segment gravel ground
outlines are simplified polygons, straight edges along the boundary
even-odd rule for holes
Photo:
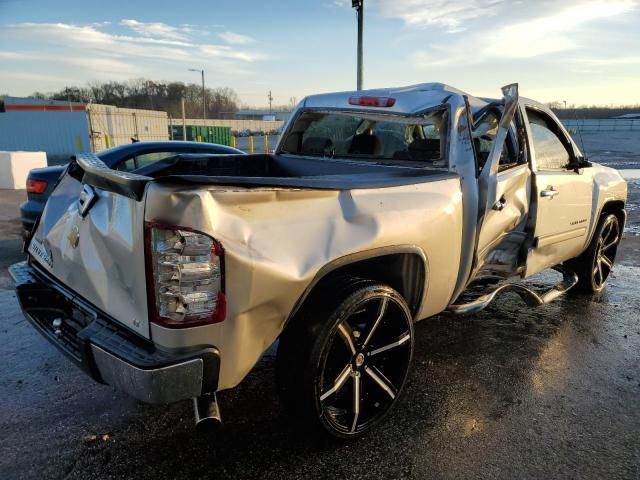
[[[619,263],[607,289],[599,297],[571,296],[533,310],[507,293],[487,310],[470,318],[439,316],[417,324],[414,368],[404,395],[392,417],[375,433],[355,443],[341,444],[305,437],[294,429],[281,410],[274,388],[274,349],[270,350],[239,387],[219,395],[225,426],[212,435],[195,433],[190,401],[167,406],[150,406],[134,401],[110,387],[98,385],[76,369],[23,319],[5,273],[0,275],[0,479],[45,478],[341,478],[640,478],[640,289],[640,238],[629,231],[620,248]],[[20,258],[19,230],[11,213],[24,194],[0,192],[0,269]]]

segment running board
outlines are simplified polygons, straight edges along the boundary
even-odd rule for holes
[[[528,306],[534,307],[552,302],[575,286],[578,282],[578,276],[573,272],[568,271],[562,267],[558,266],[553,269],[563,274],[563,279],[558,283],[542,294],[538,293],[522,284],[516,283],[505,283],[489,293],[481,296],[469,303],[454,305],[450,305],[446,310],[457,315],[463,315],[478,312],[486,308],[495,298],[501,292],[510,290],[519,294],[522,299],[526,302]]]

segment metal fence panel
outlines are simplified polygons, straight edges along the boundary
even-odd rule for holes
[[[242,120],[213,119],[185,119],[185,125],[192,125],[213,126],[228,127],[233,131],[239,132],[244,130],[267,132],[280,129],[285,122],[281,121]],[[182,119],[171,118],[170,122],[171,126],[182,127]]]
[[[115,146],[130,143],[135,139],[142,141],[160,141],[169,139],[168,128],[168,118],[166,112],[146,110],[122,108],[107,105],[91,104],[87,109],[89,123],[92,133],[91,137],[93,151],[98,151]]]
[[[610,118],[606,119],[565,119],[561,121],[567,129],[573,133],[579,131],[583,132],[616,131],[636,131],[640,130],[640,119],[623,119]]]

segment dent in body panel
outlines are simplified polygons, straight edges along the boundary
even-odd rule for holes
[[[423,318],[440,312],[447,306],[455,285],[459,260],[462,229],[460,182],[457,176],[413,185],[366,190],[320,191],[316,190],[245,189],[197,190],[151,184],[148,190],[146,220],[187,226],[210,234],[223,244],[225,251],[225,280],[228,305],[227,319],[222,323],[183,330],[171,330],[152,324],[151,336],[154,342],[167,347],[207,344],[215,345],[221,352],[220,389],[233,387],[241,380],[280,333],[288,316],[305,290],[324,266],[344,256],[396,245],[415,245],[428,256],[430,285],[416,318]]]
[[[83,219],[78,210],[78,196],[82,186],[79,182],[67,174],[60,182],[47,202],[42,218],[34,235],[34,239],[42,243],[51,252],[52,265],[41,264],[59,280],[99,309],[145,337],[149,337],[144,259],[143,224],[144,203],[96,189],[98,199]]]
[[[526,239],[526,233],[525,228],[528,217],[531,194],[531,177],[528,165],[524,164],[497,174],[496,189],[497,195],[504,200],[499,210],[492,208],[485,213],[478,241],[477,261],[475,274],[484,269],[494,272],[501,272],[508,276],[514,274],[518,267],[518,256],[520,247]]]

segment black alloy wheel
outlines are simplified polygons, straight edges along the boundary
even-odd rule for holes
[[[306,345],[297,349],[302,358],[289,358],[289,365],[304,364],[304,368],[291,367],[289,389],[289,404],[301,407],[302,416],[333,437],[342,438],[355,438],[369,431],[385,417],[397,400],[405,383],[410,368],[413,351],[413,319],[404,298],[387,285],[364,281],[347,288],[348,294],[341,296],[309,325],[303,341],[297,334],[298,345]],[[281,347],[286,351],[288,338],[284,337]],[[284,362],[279,362],[279,368],[286,368]]]
[[[599,291],[603,289],[607,279],[613,268],[614,263],[617,251],[617,247],[620,240],[620,229],[618,220],[615,215],[608,215],[605,219],[600,230],[593,262],[592,274],[594,290]]]
[[[622,235],[619,218],[613,214],[606,214],[601,217],[590,245],[584,253],[575,259],[567,262],[567,266],[573,269],[578,274],[579,282],[575,290],[588,293],[597,293],[602,291],[613,268],[618,246]]]

